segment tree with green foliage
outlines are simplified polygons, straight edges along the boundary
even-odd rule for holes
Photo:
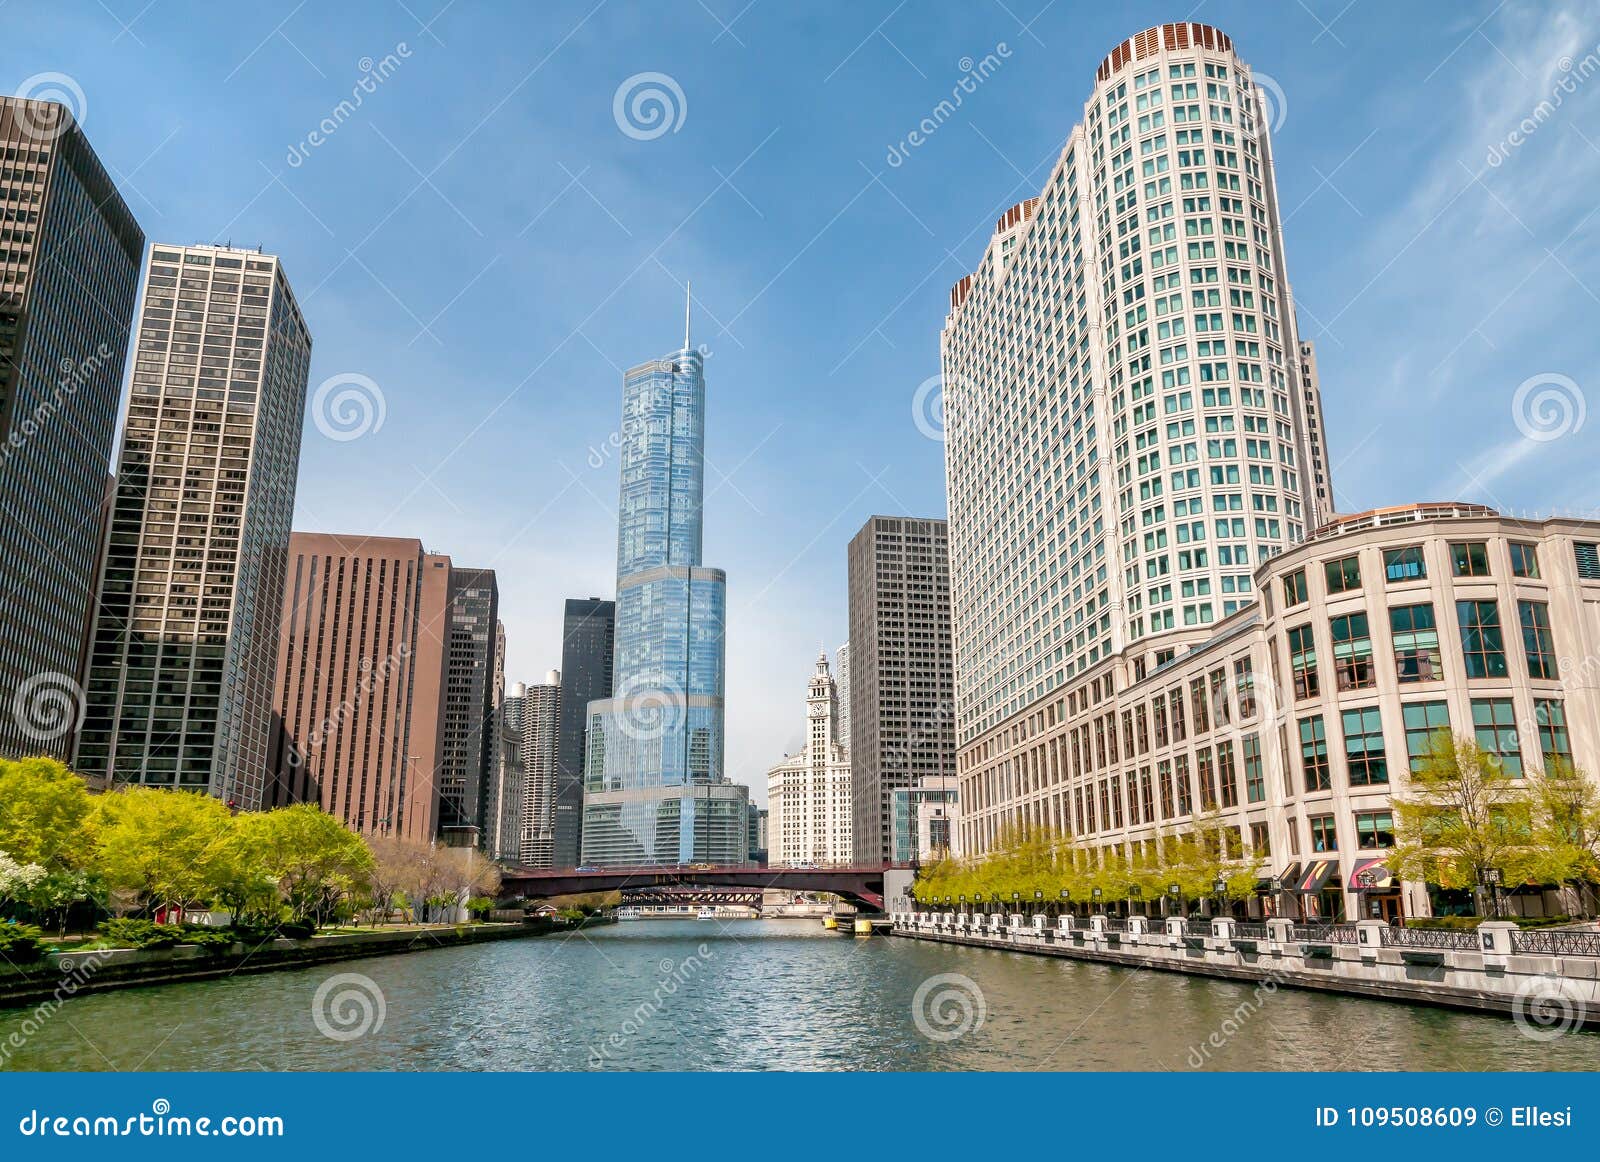
[[[245,859],[275,884],[293,920],[323,925],[334,917],[343,903],[364,889],[373,867],[373,857],[362,838],[313,804],[301,804],[262,813],[243,815],[234,820],[237,847],[245,853]]]
[[[22,864],[36,863],[52,873],[88,868],[95,856],[92,799],[83,780],[60,762],[43,756],[18,760],[0,760],[0,849]]]
[[[1482,888],[1493,868],[1510,884],[1533,872],[1530,800],[1525,785],[1507,773],[1501,763],[1478,745],[1475,739],[1441,730],[1433,736],[1427,758],[1411,774],[1404,793],[1393,797],[1396,845],[1388,866],[1398,875],[1426,881],[1447,889],[1474,891],[1482,912]]]
[[[1527,780],[1531,809],[1530,878],[1540,882],[1559,884],[1572,891],[1577,906],[1571,911],[1587,916],[1594,912],[1596,884],[1600,884],[1600,787],[1584,772],[1565,759],[1547,755],[1544,772]]]
[[[94,824],[98,837],[98,866],[109,887],[128,894],[138,910],[152,910],[165,906],[192,908],[215,900],[235,870],[237,857],[231,815],[222,802],[205,794],[130,785],[97,798]]]

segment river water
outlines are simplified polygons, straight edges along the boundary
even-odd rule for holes
[[[1026,955],[885,937],[857,938],[825,932],[818,921],[633,921],[571,934],[423,952],[299,970],[76,997],[42,1019],[21,1010],[0,1010],[0,1046],[18,1032],[5,1068],[53,1070],[662,1070],[1189,1070],[1600,1070],[1600,1034],[1568,1034],[1547,1042],[1529,1038],[1511,1020]]]

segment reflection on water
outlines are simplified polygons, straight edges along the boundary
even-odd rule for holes
[[[75,998],[49,1019],[6,1064],[14,1069],[297,1070],[871,1069],[956,1070],[1414,1069],[1419,1070],[1600,1069],[1600,1035],[1569,1035],[1547,1044],[1528,1039],[1508,1020],[1175,975],[885,937],[859,939],[825,932],[816,921],[682,921],[631,922],[580,933],[373,959],[300,970]],[[0,1041],[23,1028],[26,1011],[0,1010]]]

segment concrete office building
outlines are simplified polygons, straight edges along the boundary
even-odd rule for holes
[[[896,864],[925,863],[961,853],[957,823],[959,816],[957,779],[947,776],[926,776],[909,788],[897,788],[891,792],[891,862]]]
[[[219,246],[157,246],[150,252],[135,364],[91,649],[86,715],[77,750],[77,766],[92,779],[204,790],[246,810],[261,807],[270,780],[274,677],[312,339],[277,257]]]
[[[436,839],[440,823],[438,774],[441,758],[451,565],[449,557],[428,553],[417,539],[292,533],[278,647],[274,707],[279,732],[271,763],[277,777],[266,807],[311,800],[356,831],[426,843]]]
[[[1423,883],[1400,883],[1383,863],[1395,839],[1391,795],[1423,759],[1437,730],[1472,737],[1514,777],[1539,770],[1555,755],[1593,774],[1600,769],[1600,534],[1600,521],[1508,519],[1478,505],[1425,504],[1385,509],[1342,518],[1254,570],[1259,600],[1205,633],[1167,647],[1147,642],[1092,667],[997,739],[963,752],[960,785],[962,842],[968,852],[987,852],[1007,829],[1029,826],[1072,835],[1080,845],[1137,852],[1215,812],[1237,840],[1229,845],[1262,861],[1264,885],[1251,911],[1328,919],[1428,915],[1432,902]],[[1536,914],[1559,906],[1536,888],[1518,888],[1514,908]]]
[[[611,697],[616,606],[614,601],[592,598],[565,601],[563,625],[558,760],[555,786],[552,866],[576,867],[580,860],[588,704]]]
[[[836,649],[835,660],[838,713],[837,736],[839,742],[848,754],[850,743],[851,718],[849,645],[847,641]]]
[[[955,776],[955,713],[947,532],[944,520],[874,516],[858,532],[848,547],[848,607],[850,655],[852,834],[855,861],[862,864],[884,863],[892,859],[891,792],[916,786],[923,778]]]
[[[506,685],[507,638],[504,623],[497,620],[495,628],[494,655],[490,684],[492,720],[488,778],[485,803],[484,850],[491,860],[512,862],[516,860],[523,824],[524,772],[522,764],[520,706],[514,706]]]
[[[1310,458],[1308,472],[1317,514],[1317,525],[1331,521],[1336,514],[1326,430],[1322,409],[1320,382],[1314,343],[1302,338],[1299,345],[1300,353],[1299,370],[1301,399]]]
[[[84,658],[98,582],[110,463],[145,237],[68,109],[58,104],[0,95],[0,757],[40,754],[70,758],[83,705]]]
[[[1224,34],[1201,24],[1176,24],[1152,30],[1122,44],[1102,63],[1082,122],[1073,129],[1042,192],[1002,216],[976,272],[956,283],[941,341],[949,423],[946,436],[961,746],[969,749],[1124,645],[1168,630],[1208,626],[1252,600],[1253,566],[1301,539],[1318,519],[1298,343],[1284,263],[1268,131],[1246,67]]]
[[[448,634],[445,640],[445,708],[439,775],[441,810],[440,837],[449,846],[487,847],[487,805],[490,786],[498,761],[495,672],[498,617],[498,586],[493,569],[451,569]]]
[[[768,850],[768,864],[777,867],[848,865],[853,862],[851,771],[850,757],[836,738],[839,699],[825,651],[820,654],[807,689],[807,730],[804,748],[772,767],[768,773],[768,819],[772,846]]]
[[[555,817],[555,798],[562,713],[563,681],[561,672],[548,671],[544,683],[521,688],[522,700],[520,750],[524,773],[522,825],[517,852],[518,862],[527,867],[549,868],[554,866]]]
[[[1269,134],[1261,98],[1226,34],[1186,22],[1149,30],[1121,44],[1100,65],[1082,122],[1070,132],[1042,192],[1003,214],[976,271],[955,284],[942,336],[958,731],[964,773],[1007,753],[1024,733],[1105,660],[1148,651],[1152,667],[1172,659],[1179,635],[1200,636],[1256,599],[1255,569],[1304,538],[1321,518],[1307,413],[1320,413],[1313,375],[1304,375],[1284,261]]]

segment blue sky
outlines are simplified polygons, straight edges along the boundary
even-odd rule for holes
[[[845,543],[872,512],[943,515],[942,449],[912,422],[916,387],[935,373],[948,287],[977,262],[997,214],[1040,188],[1107,52],[1132,32],[1178,17],[1215,23],[1283,94],[1274,141],[1289,268],[1303,333],[1317,339],[1340,509],[1459,496],[1519,511],[1595,507],[1597,418],[1557,439],[1530,440],[1514,422],[1513,401],[1550,388],[1574,406],[1600,381],[1600,73],[1600,12],[1585,4],[1304,2],[1097,5],[1021,0],[891,4],[710,0],[479,5],[426,0],[340,4],[211,5],[163,0],[1,0],[0,87],[13,92],[39,73],[64,73],[79,90],[85,128],[152,241],[258,243],[282,256],[316,339],[311,386],[343,374],[366,376],[383,395],[383,426],[350,440],[332,440],[307,419],[296,528],[415,536],[464,565],[498,570],[514,678],[537,680],[558,661],[562,598],[613,593],[619,372],[679,343],[684,280],[694,280],[697,342],[709,347],[707,562],[729,571],[729,773],[764,794],[764,769],[802,739],[804,686],[818,647],[845,637]],[[619,86],[641,73],[665,73],[677,87],[670,132],[625,134],[613,112]],[[989,53],[1000,65],[927,140],[891,166],[890,151]],[[307,138],[386,56],[386,77],[315,147]],[[1558,90],[1561,100],[1509,146],[1509,134]]]

